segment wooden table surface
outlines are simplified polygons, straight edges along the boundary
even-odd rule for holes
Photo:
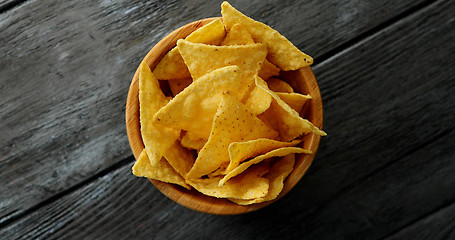
[[[377,239],[455,239],[455,1],[395,0],[261,1],[229,1],[232,5],[244,13],[277,29],[298,47],[314,57],[313,69],[320,85],[324,106],[324,129],[329,135],[322,139],[319,150],[309,171],[290,193],[275,203],[256,212],[235,216],[208,215],[187,209],[166,198],[146,179],[133,176],[131,170],[134,160],[127,140],[124,117],[126,98],[131,79],[142,58],[163,37],[177,27],[198,19],[220,15],[220,1],[114,1],[0,0],[0,239]]]

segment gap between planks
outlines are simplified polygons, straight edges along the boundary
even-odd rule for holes
[[[0,14],[1,14],[10,10],[24,3],[29,0],[13,0],[9,1],[5,1],[7,2],[5,3],[0,4]]]
[[[455,199],[453,199],[453,200],[446,204],[444,204],[438,208],[433,211],[418,218],[417,218],[409,223],[393,232],[382,238],[380,239],[385,240],[392,238],[398,234],[415,225],[420,223],[420,222],[432,217],[432,216],[441,212],[452,207],[453,206],[455,206]]]
[[[92,176],[65,190],[56,194],[45,200],[29,208],[19,212],[20,213],[13,212],[9,214],[2,219],[0,219],[0,228],[6,227],[8,225],[28,215],[46,205],[56,201],[63,197],[72,193],[83,187],[88,184],[108,174],[125,166],[130,164],[136,160],[132,154],[131,156],[124,159],[104,169]]]
[[[437,0],[430,0],[421,3],[404,11],[404,12],[383,22],[348,41],[329,51],[314,59],[315,64],[312,66],[313,68],[324,62],[330,58],[332,58],[353,47],[358,44],[375,35],[383,30],[391,27],[395,24],[401,20],[409,17],[413,15],[418,13],[431,5],[439,1]]]
[[[434,4],[443,0],[429,0],[408,9],[402,13],[383,22],[346,42],[322,55],[315,58],[313,67],[315,67],[330,59],[359,44],[360,44],[384,30],[393,26],[400,21],[420,12]],[[114,171],[135,161],[134,156],[130,156],[102,170],[96,174],[61,192],[31,207],[16,214],[13,212],[9,214],[2,219],[0,219],[0,229],[26,216],[42,207],[55,201],[75,191],[99,178],[104,176]],[[354,185],[359,181],[369,178],[382,170],[389,167],[408,155],[412,153],[414,148],[399,158],[386,165],[349,185],[340,190],[335,196],[335,198]],[[1,6],[0,7],[0,14],[8,11],[23,4],[29,0],[14,0]],[[397,232],[419,221],[429,215],[433,214],[435,212],[432,212],[427,215],[417,219],[413,222],[398,230]],[[452,128],[443,134],[445,134],[452,131]],[[329,201],[322,205],[322,207],[331,202]],[[436,139],[441,136],[438,135],[434,138]],[[439,211],[440,209],[435,210]]]
[[[363,177],[342,188],[336,193],[327,201],[317,208],[313,210],[310,216],[314,214],[320,210],[325,208],[329,204],[334,201],[345,192],[355,186],[358,182],[362,182],[372,177],[390,167],[398,163],[401,159],[405,158],[410,155],[417,150],[422,148],[427,145],[442,137],[451,133],[455,128],[451,128],[438,134],[424,142],[411,149],[398,158],[389,162],[383,166],[377,169]],[[441,209],[437,209],[431,212],[424,216],[418,218],[413,222],[417,222],[428,215],[430,215],[440,210]],[[404,228],[404,227],[399,230]]]

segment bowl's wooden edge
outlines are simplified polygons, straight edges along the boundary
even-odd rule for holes
[[[319,144],[320,136],[313,134],[305,135],[302,147],[313,150],[314,154],[309,155],[301,154],[296,155],[296,163],[294,171],[287,177],[284,188],[278,197],[274,200],[256,204],[244,206],[236,204],[226,199],[219,199],[201,194],[195,190],[188,190],[176,185],[163,182],[157,180],[149,179],[154,185],[159,190],[170,199],[188,208],[201,212],[220,215],[233,215],[251,212],[262,208],[269,205],[279,199],[291,190],[302,177],[310,166],[313,160]],[[129,88],[125,111],[126,127],[129,143],[136,160],[144,148],[140,132],[139,103],[138,97],[139,93],[138,79],[139,67],[135,73]],[[190,23],[175,30],[165,37],[154,46],[143,59],[149,66],[153,70],[157,63],[164,56],[162,49],[166,49],[165,53],[176,45],[177,40],[185,37],[198,28],[218,18],[214,17],[200,20]],[[316,108],[315,115],[305,116],[317,127],[322,128],[322,102],[319,88],[310,66],[295,71],[284,74],[301,74],[306,80],[306,85],[301,86],[297,86],[301,93],[308,93],[313,97],[311,101],[309,112]],[[197,195],[200,202],[195,202],[193,196]]]

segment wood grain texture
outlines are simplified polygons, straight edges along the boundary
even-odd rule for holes
[[[294,239],[298,238],[317,239],[381,239],[454,201],[454,136],[453,124],[455,118],[451,111],[454,107],[455,71],[451,66],[455,64],[453,38],[455,29],[452,15],[454,3],[447,1],[440,1],[408,17],[329,59],[314,69],[322,91],[325,109],[324,129],[330,134],[322,143],[313,165],[299,184],[285,197],[264,209],[253,213],[237,216],[215,216],[198,213],[182,207],[163,197],[150,183],[129,174],[130,166],[122,168],[36,211],[1,230],[2,238],[38,237],[61,238],[126,238],[185,239],[191,236],[195,238],[246,239]],[[449,223],[452,215],[447,211],[447,219],[441,221]]]
[[[455,203],[453,203],[428,216],[406,227],[390,236],[384,239],[390,240],[411,239],[418,240],[422,239],[445,240],[451,239],[455,239],[455,221],[453,221],[455,218]]]
[[[192,20],[219,15],[219,3],[208,4],[204,1],[168,1],[164,2],[120,1],[111,2],[107,1],[84,2],[74,1],[28,1],[0,15],[0,51],[2,58],[0,65],[0,94],[2,98],[0,105],[0,140],[1,144],[0,155],[0,181],[5,183],[0,186],[0,222],[9,217],[20,215],[26,209],[70,187],[131,154],[125,135],[123,112],[129,82],[142,56],[160,39],[172,30]],[[320,3],[307,1],[297,5],[292,1],[256,1],[250,2],[230,1],[233,5],[252,16],[273,26],[282,32],[299,47],[316,57],[368,30],[425,1],[378,1],[362,2],[346,0]],[[306,23],[296,28],[294,22]]]

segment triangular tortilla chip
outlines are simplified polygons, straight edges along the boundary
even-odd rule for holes
[[[160,88],[159,83],[152,73],[148,65],[143,61],[140,66],[139,79],[139,92],[140,114],[141,133],[143,142],[145,146],[148,156],[152,156],[156,154],[157,156],[150,159],[161,159],[162,156],[177,139],[181,131],[170,128],[155,125],[151,120],[157,111],[169,102],[169,98],[166,97]]]
[[[258,155],[267,153],[278,148],[295,146],[301,142],[300,140],[296,140],[291,142],[283,142],[270,139],[260,138],[259,139],[255,139],[243,142],[233,142],[229,145],[228,150],[230,158],[230,163],[226,169],[226,173],[228,173],[234,169],[243,161],[249,158],[254,157]]]
[[[168,81],[169,86],[173,96],[175,96],[182,91],[192,83],[193,81],[191,77],[187,77],[189,78],[177,79],[173,79]]]
[[[276,78],[270,78],[266,80],[266,81],[268,85],[269,89],[275,92],[292,93],[294,92],[293,88],[286,82],[280,79]]]
[[[235,23],[227,33],[225,38],[221,43],[222,46],[239,45],[253,44],[255,43],[253,39],[246,28],[244,24],[237,23],[236,25]]]
[[[279,92],[277,93],[276,93],[280,98],[282,100],[287,104],[294,110],[297,112],[300,112],[307,100],[311,99],[311,97],[309,94],[305,95],[297,93],[287,93]]]
[[[182,146],[187,148],[192,149],[199,150],[203,148],[207,141],[207,139],[201,138],[194,136],[193,135],[191,132],[185,132],[185,133],[182,138],[181,141]]]
[[[237,65],[242,70],[242,74],[244,74],[244,78],[249,78],[249,77],[257,74],[260,69],[263,62],[264,62],[267,51],[265,45],[261,44],[236,45],[234,46],[215,46],[197,43],[192,43],[188,41],[180,39],[177,43],[178,48],[189,70],[194,81],[213,70],[227,66]]]
[[[253,39],[249,33],[244,25],[238,23],[233,25],[227,34],[226,37],[221,44],[222,46],[239,45],[253,44],[255,43]],[[280,69],[266,59],[265,59],[258,74],[261,78],[266,79],[270,77],[279,75]]]
[[[184,177],[189,171],[194,163],[195,159],[195,156],[194,156],[192,151],[183,147],[177,140],[164,154],[164,157],[175,170],[179,174]]]
[[[219,186],[223,186],[228,180],[240,174],[250,167],[251,166],[260,162],[266,159],[274,157],[279,157],[287,155],[293,153],[303,153],[310,154],[314,153],[310,150],[308,150],[296,147],[283,147],[271,151],[265,154],[256,157],[248,161],[244,162],[231,171],[222,178],[219,183]]]
[[[218,186],[218,182],[221,180],[221,176],[212,178],[200,179],[188,179],[187,182],[193,187],[200,192],[206,195],[221,198],[251,199],[258,198],[262,197],[267,195],[269,187],[269,182],[266,178],[260,177],[266,172],[263,170],[268,170],[261,167],[250,169],[246,172],[232,179],[222,187]]]
[[[235,23],[239,23],[244,24],[255,41],[266,44],[268,49],[268,54],[267,59],[280,68],[285,71],[296,70],[313,63],[313,58],[302,52],[283,36],[278,32],[270,27],[260,22],[258,22],[246,16],[234,8],[227,2],[223,2],[221,6],[221,11],[226,29],[229,31]]]
[[[244,104],[247,108],[252,113],[256,116],[264,112],[269,108],[272,101],[272,98],[270,94],[259,87],[255,85],[255,86],[248,96],[244,102]]]
[[[190,190],[190,186],[186,184],[184,178],[174,170],[172,166],[163,158],[153,160],[149,160],[149,159],[145,150],[143,150],[136,161],[132,168],[133,174],[139,177],[145,177],[165,182],[177,184],[186,188]],[[156,162],[156,166],[152,167],[151,162]]]
[[[277,137],[278,133],[264,124],[261,120],[248,111],[246,107],[236,98],[228,94],[224,94],[214,119],[210,136],[207,143],[201,150],[192,168],[186,178],[199,178],[216,170],[221,166],[227,166],[229,161],[228,145],[232,142],[246,141],[258,138],[268,138],[273,139]]]
[[[295,162],[295,154],[288,154],[290,155],[283,156],[281,160],[276,161],[271,167],[269,173],[265,176],[269,181],[269,188],[268,192],[266,196],[254,199],[249,200],[239,199],[233,199],[228,199],[240,205],[248,205],[256,203],[259,203],[272,200],[278,197],[282,190],[284,186],[284,181],[288,175],[292,172]]]
[[[222,99],[223,92],[228,91],[240,99],[243,99],[248,90],[248,86],[245,86],[245,79],[242,78],[241,71],[237,66],[228,66],[211,72],[193,83],[177,95],[164,107],[157,112],[153,118],[154,123],[173,128],[180,129],[190,132],[196,137],[208,139],[212,126],[213,118]]]
[[[298,113],[294,110],[282,100],[280,98],[277,94],[269,89],[266,82],[255,75],[256,85],[260,87],[269,93],[273,98],[270,108],[265,112],[272,111],[271,115],[276,117],[268,121],[275,121],[280,134],[281,141],[290,141],[294,139],[303,134],[311,132],[323,136],[327,134],[324,131],[320,130],[309,121],[300,117]]]
[[[190,77],[190,73],[181,56],[176,46],[164,56],[156,66],[153,72],[157,77],[159,79],[164,80],[179,79],[186,78]],[[222,23],[221,19],[217,19],[199,28],[186,37],[186,41],[201,43],[217,45],[223,40],[226,34],[223,23]]]

